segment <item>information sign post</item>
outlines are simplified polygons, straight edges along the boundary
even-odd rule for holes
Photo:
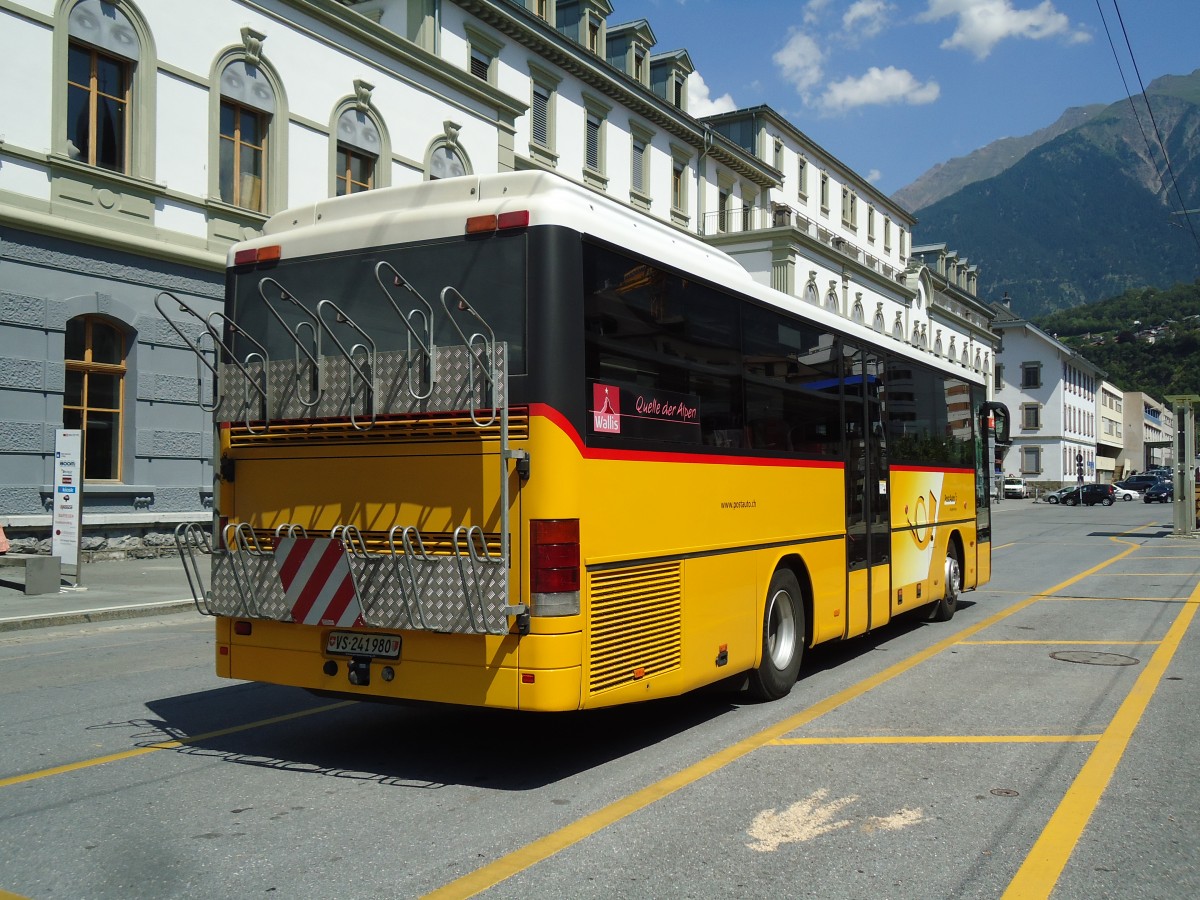
[[[62,429],[56,431],[53,483],[52,554],[60,558],[63,574],[74,575],[76,587],[81,583],[80,551],[83,486],[82,431],[77,429]]]

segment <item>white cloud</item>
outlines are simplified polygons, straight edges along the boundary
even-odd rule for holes
[[[866,176],[866,180],[870,183],[874,184],[879,182],[883,178],[881,171],[875,167],[869,170]]]
[[[940,94],[940,87],[936,81],[920,82],[908,71],[889,66],[883,69],[872,67],[862,77],[850,78],[829,84],[820,100],[820,106],[831,113],[869,105],[923,105],[934,102]]]
[[[785,80],[807,99],[807,93],[821,81],[824,55],[815,39],[792,27],[786,44],[771,57]]]
[[[866,39],[875,37],[882,32],[887,23],[888,15],[895,7],[881,0],[857,0],[847,9],[842,18],[843,28],[847,34],[857,39]]]
[[[1028,9],[1016,9],[1010,0],[929,0],[927,10],[919,16],[920,21],[932,22],[950,18],[956,19],[955,32],[940,45],[944,49],[964,49],[973,53],[977,59],[985,59],[997,44],[1008,38],[1023,38],[1041,40],[1052,37],[1062,37],[1074,44],[1091,40],[1090,34],[1081,29],[1072,28],[1068,17],[1056,9],[1052,0],[1045,0],[1036,6]]]
[[[812,25],[820,21],[830,4],[831,0],[808,0],[804,7],[803,20],[805,24]]]
[[[710,90],[699,72],[693,71],[688,77],[687,85],[688,95],[688,112],[697,118],[736,110],[737,106],[730,94],[726,93],[714,99],[710,95]]]

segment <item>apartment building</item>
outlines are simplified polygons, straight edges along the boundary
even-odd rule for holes
[[[995,398],[1007,405],[1012,416],[1012,443],[1003,456],[1004,474],[1018,475],[1045,488],[1055,488],[1081,479],[1086,482],[1098,481],[1097,405],[1104,373],[1086,359],[1028,321],[1013,316],[1010,309],[999,305],[993,327],[1001,339],[994,380]]]
[[[973,279],[970,269],[941,272],[910,254],[911,216],[766,106],[699,120],[687,110],[687,84],[694,67],[685,49],[659,48],[650,21],[612,22],[608,0],[194,0],[0,0],[0,73],[10,90],[0,124],[0,350],[8,362],[0,376],[0,512],[7,527],[47,529],[55,429],[66,427],[85,431],[85,531],[157,529],[211,515],[211,378],[185,345],[201,331],[178,333],[159,313],[180,301],[219,322],[227,251],[281,210],[339,195],[440,178],[533,168],[548,169],[714,245],[767,285],[982,372],[990,370],[987,329],[936,280],[961,288]]]

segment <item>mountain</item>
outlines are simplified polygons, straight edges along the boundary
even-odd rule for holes
[[[1132,290],[1106,300],[1056,312],[1036,319],[1037,325],[1105,371],[1107,379],[1125,390],[1146,392],[1161,400],[1170,395],[1200,394],[1200,281],[1189,285],[1179,284],[1165,290],[1150,288]]]
[[[1058,136],[1079,126],[1104,109],[1103,104],[1070,108],[1053,124],[1026,136],[1003,138],[967,155],[939,164],[893,195],[894,199],[907,209],[914,210],[922,209],[972,183],[996,176],[1009,168],[1033,150]]]
[[[1035,146],[998,174],[975,181],[917,210],[913,244],[944,242],[980,267],[979,296],[993,300],[1008,292],[1015,312],[1028,318],[1146,286],[1165,287],[1200,277],[1200,215],[1172,215],[1200,207],[1200,72],[1184,76],[1165,76],[1146,88],[1153,114],[1153,125],[1143,98],[1125,100],[1082,115],[1080,123]],[[1156,143],[1147,142],[1159,133],[1169,156],[1173,182]],[[983,155],[999,159],[1000,149]]]

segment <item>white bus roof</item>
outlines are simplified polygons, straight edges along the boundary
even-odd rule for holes
[[[232,246],[227,262],[232,267],[236,251],[279,244],[283,260],[318,255],[352,252],[406,242],[463,236],[468,217],[528,210],[530,227],[553,225],[566,227],[621,247],[653,261],[811,320],[815,325],[856,338],[866,346],[880,345],[889,353],[914,359],[977,383],[984,377],[952,360],[940,358],[830,311],[759,283],[731,256],[691,235],[550,172],[528,171],[451,178],[367,191],[290,209],[270,217],[261,236]]]

